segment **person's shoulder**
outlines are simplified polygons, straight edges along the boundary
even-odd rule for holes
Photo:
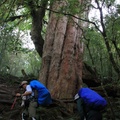
[[[28,84],[26,88],[31,88],[30,84],[29,86]]]
[[[34,79],[30,81],[30,84],[38,83],[39,81],[35,79]]]

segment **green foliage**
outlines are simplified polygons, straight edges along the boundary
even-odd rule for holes
[[[78,0],[65,0],[64,3],[65,4],[61,6],[61,8],[56,12],[62,13],[57,15],[66,14],[70,14],[74,15],[82,13],[83,11],[84,6],[82,6],[80,5]],[[51,3],[55,2],[55,0],[51,0]],[[62,3],[59,1],[58,1],[58,2]],[[57,1],[58,0],[56,0],[56,1]]]
[[[25,2],[31,2],[29,1],[20,1],[9,0],[1,2],[0,11],[0,33],[0,40],[1,38],[0,45],[2,46],[0,49],[0,72],[3,72],[11,74],[18,76],[22,76],[21,69],[23,69],[25,70],[27,74],[33,73],[36,75],[38,75],[38,70],[41,63],[40,61],[41,61],[38,54],[37,55],[36,51],[29,48],[24,48],[23,45],[26,44],[22,42],[25,41],[29,38],[26,37],[26,30],[30,30],[31,28],[31,23],[30,12],[28,8],[29,7],[24,7],[23,4],[26,5],[28,4]],[[5,11],[7,12],[2,12]]]
[[[67,7],[65,7],[67,11],[67,13],[73,14],[74,15],[79,13],[80,11],[80,7],[81,7],[78,0],[67,0]]]
[[[117,13],[120,14],[120,5],[117,5]]]
[[[21,32],[16,30],[17,31],[9,29],[8,28],[6,23],[6,28],[2,27],[1,26],[0,39],[1,39],[0,44],[0,72],[5,73],[13,74],[14,75],[18,76],[22,76],[21,69],[23,69],[25,70],[27,74],[34,73],[34,75],[38,75],[38,71],[41,63],[40,60],[39,56],[35,50],[32,50],[28,48],[24,48],[23,45],[24,45],[22,40],[21,37]],[[26,35],[24,34],[23,34],[22,38]]]
[[[102,72],[101,59],[104,59],[106,62],[104,62],[104,63],[108,62],[106,61],[108,58],[108,56],[107,51],[105,45],[103,41],[103,39],[100,33],[98,32],[93,28],[90,28],[86,30],[85,36],[86,40],[85,38],[85,44],[88,45],[89,48],[92,55],[92,59],[91,59],[89,55],[90,55],[88,50],[87,49],[86,47],[86,51],[84,57],[85,62],[86,62],[91,66],[93,67],[96,67],[97,68],[99,73],[100,73]],[[92,61],[90,61],[93,59],[95,64],[94,65],[94,66],[93,65]]]
[[[119,69],[120,64],[120,60],[119,62],[120,56],[120,40],[119,42],[120,36],[120,29],[119,25],[120,21],[119,10],[119,5],[116,5],[115,0],[106,0],[102,5],[100,0],[98,3],[103,11],[100,11],[96,8],[99,12],[101,12],[102,18],[99,14],[95,16],[90,20],[93,22],[94,22],[95,26],[90,24],[90,28],[87,29],[86,27],[85,32],[85,37],[86,49],[84,57],[85,62],[86,62],[91,66],[94,68],[96,68],[98,73],[101,78],[105,77],[109,79],[109,78],[112,79],[117,80],[119,79],[119,75],[117,75],[117,73],[114,67],[113,66],[112,60],[114,60],[114,65],[118,66]],[[104,14],[103,10],[104,11],[105,9],[106,13]],[[113,56],[113,59],[111,59],[111,56]],[[97,25],[98,29],[96,29],[96,28]],[[108,47],[108,43],[109,45],[109,50]],[[103,32],[103,28],[104,26],[104,30]],[[108,42],[107,44],[105,43]],[[104,23],[101,23],[102,22]],[[99,28],[99,31],[98,30]]]
[[[0,23],[1,27],[0,40],[1,38],[0,45],[2,46],[0,49],[0,59],[1,71],[9,72],[13,74],[21,75],[21,69],[26,69],[24,70],[28,73],[33,73],[37,74],[39,72],[37,72],[40,67],[41,61],[35,50],[32,50],[28,48],[24,48],[23,45],[23,41],[26,41],[25,36],[27,30],[28,32],[31,28],[32,21],[30,15],[30,10],[29,5],[31,5],[34,10],[37,10],[41,4],[40,0],[35,1],[27,0],[22,1],[20,0],[16,1],[12,0],[6,0],[5,2],[1,0],[0,9]],[[94,26],[95,25],[89,25],[93,27],[86,28],[84,29],[85,33],[84,35],[85,37],[84,41],[86,45],[86,47],[84,57],[84,61],[88,63],[91,67],[96,67],[99,75],[102,76],[111,76],[115,78],[116,74],[109,59],[109,55],[105,44],[104,39],[100,32],[98,32]],[[109,42],[112,54],[114,55],[115,61],[120,66],[119,57],[113,44],[114,40],[115,40],[118,49],[120,50],[120,41],[119,43],[120,35],[120,26],[119,28],[120,19],[119,14],[120,16],[120,5],[115,5],[114,2],[116,0],[105,0],[103,5],[102,8],[106,8],[108,10],[113,7],[117,9],[116,10],[111,12],[105,16],[104,17],[105,28],[107,36],[107,39]],[[77,14],[80,15],[82,14],[82,19],[84,19],[84,13],[86,9],[93,5],[88,1],[84,1],[84,4],[80,5],[78,0],[65,0],[66,5],[62,6],[58,11],[58,12],[62,13],[57,15],[59,16],[64,15],[63,13],[75,15]],[[49,20],[49,12],[48,9],[44,18],[46,22],[43,26],[42,35],[44,39],[45,37],[46,29],[47,27],[47,23]],[[99,19],[94,17],[92,20],[98,27],[99,29],[101,26],[100,21]],[[49,1],[50,5],[56,0],[51,0]],[[100,4],[103,1],[99,0]],[[7,12],[2,12],[5,11]]]
[[[95,30],[94,28],[89,28],[86,32],[85,36],[86,38],[85,40],[86,48],[84,56],[84,62],[90,65],[94,70],[95,67],[97,71],[100,76],[101,77],[105,76],[109,76],[109,69],[113,69],[110,62],[109,63],[109,58],[107,50],[103,40],[103,38],[100,33]],[[90,55],[90,53],[92,55],[92,59]],[[111,66],[111,68],[108,67]]]

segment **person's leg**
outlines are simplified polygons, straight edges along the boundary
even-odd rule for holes
[[[28,109],[26,107],[22,113],[22,120],[27,120],[28,116]]]
[[[93,110],[91,110],[87,113],[87,117],[86,120],[102,120],[102,116],[101,112]]]
[[[80,98],[76,100],[77,104],[77,108],[80,115],[81,120],[84,120],[85,115],[84,111],[83,100]]]
[[[29,112],[29,116],[30,118],[34,117],[35,119],[36,115],[37,102],[31,101],[29,105],[28,112]]]

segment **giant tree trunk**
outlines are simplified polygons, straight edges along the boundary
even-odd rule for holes
[[[42,62],[42,66],[40,72],[39,80],[46,85],[49,90],[50,90],[52,97],[52,98],[57,99],[66,99],[73,98],[73,97],[79,88],[79,87],[82,82],[82,55],[83,49],[81,44],[80,43],[81,30],[78,27],[75,22],[77,22],[79,21],[74,18],[68,18],[65,16],[59,15],[53,12],[51,12],[45,40],[43,51]],[[58,1],[53,5],[52,10],[58,11],[59,10],[61,6],[65,6],[66,5],[64,2],[60,2]]]

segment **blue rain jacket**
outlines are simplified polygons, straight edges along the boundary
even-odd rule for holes
[[[30,87],[31,85],[32,89],[36,89],[38,93],[38,104],[43,105],[48,105],[52,103],[52,101],[50,93],[48,89],[41,83],[39,83],[41,82],[37,80],[33,80],[30,82]]]
[[[82,98],[86,105],[90,106],[95,109],[99,109],[97,108],[102,109],[103,108],[107,105],[107,101],[101,96],[96,92],[95,91],[88,88],[81,88],[78,93],[78,94],[80,97],[81,98]]]

